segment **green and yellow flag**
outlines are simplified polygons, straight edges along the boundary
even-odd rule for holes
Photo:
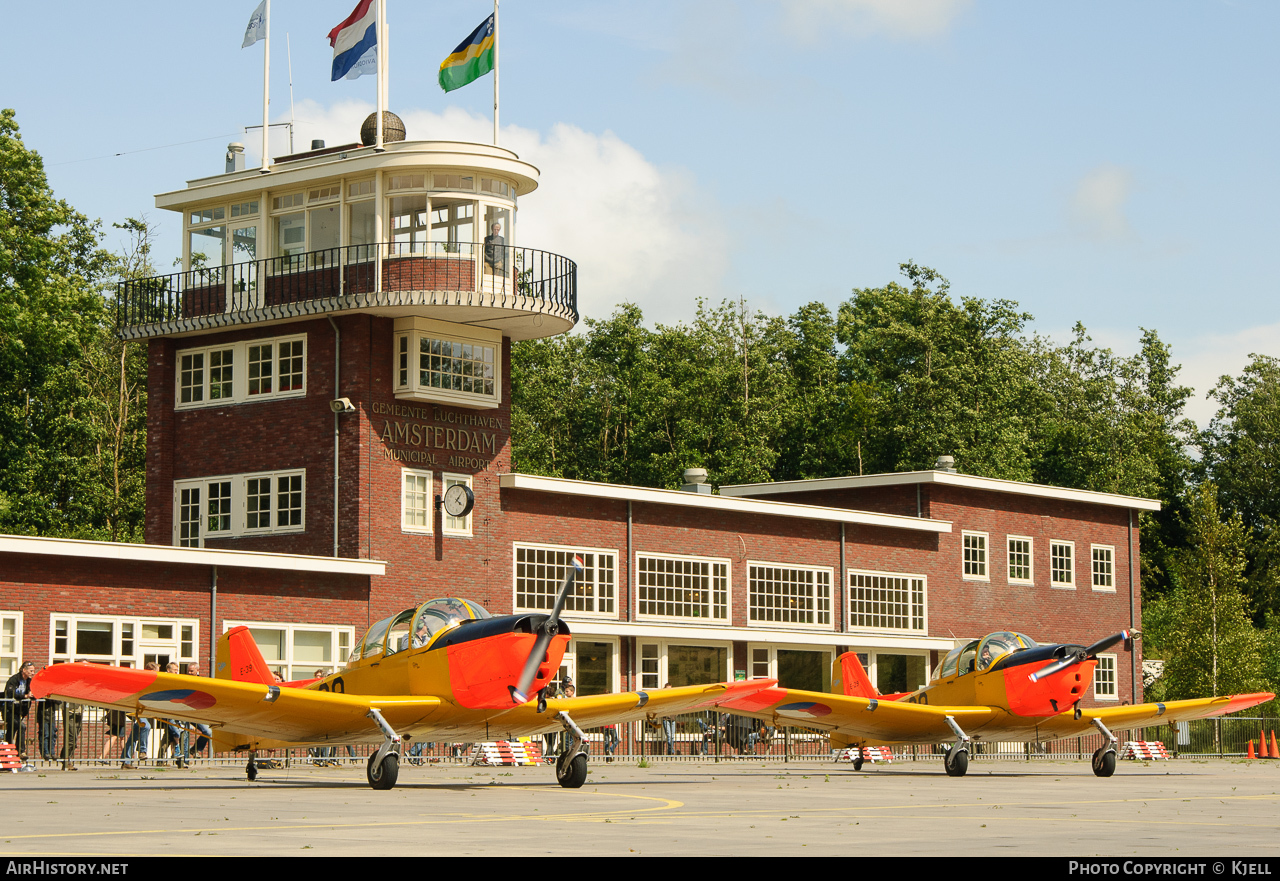
[[[438,80],[442,89],[447,92],[463,87],[493,70],[495,53],[494,16],[491,15],[441,63]]]

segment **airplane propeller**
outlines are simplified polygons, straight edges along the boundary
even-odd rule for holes
[[[1125,643],[1126,651],[1131,651],[1135,634],[1125,629],[1117,634],[1104,638],[1085,648],[1070,652],[1062,658],[1029,675],[1030,681],[1035,682],[1060,672],[1076,664],[1080,663],[1102,651],[1122,641]]]
[[[550,615],[539,628],[537,637],[520,676],[517,686],[508,686],[514,704],[524,704],[529,700],[528,693],[536,678],[538,669],[554,636],[558,633],[558,623],[560,615],[578,572],[583,571],[584,565],[581,558],[575,554],[562,586],[557,595]]]

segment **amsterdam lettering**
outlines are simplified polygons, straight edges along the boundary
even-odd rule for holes
[[[394,417],[385,420],[381,436],[384,460],[414,464],[475,470],[484,470],[501,447],[498,432],[505,432],[504,420],[494,416],[449,411],[438,407],[377,403],[372,406],[373,414]],[[425,419],[447,424],[424,424]],[[447,457],[437,452],[461,454]]]

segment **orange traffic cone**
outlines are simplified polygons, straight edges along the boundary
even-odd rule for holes
[[[1257,757],[1260,758],[1270,758],[1268,753],[1265,732],[1260,731],[1259,746]]]
[[[1271,733],[1271,756],[1274,758],[1280,758],[1280,749],[1279,751],[1274,728]]]
[[[1248,743],[1246,759],[1256,759],[1252,738]]]

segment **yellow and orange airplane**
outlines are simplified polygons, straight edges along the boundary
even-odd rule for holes
[[[711,706],[774,685],[768,680],[558,699],[545,697],[545,689],[558,670],[569,639],[569,628],[558,619],[581,562],[574,560],[550,613],[494,617],[476,603],[454,598],[433,599],[371,625],[341,671],[319,679],[282,683],[273,676],[246,627],[232,628],[218,642],[214,679],[81,663],[49,666],[32,680],[33,695],[213,726],[215,752],[249,751],[248,777],[256,778],[255,752],[267,749],[364,743],[381,736],[382,744],[368,760],[367,777],[373,789],[388,790],[395,785],[404,740],[473,742],[565,731],[568,745],[556,762],[556,777],[563,787],[580,788],[588,775],[584,727],[668,716]]]
[[[877,693],[855,653],[846,653],[836,660],[832,686],[839,694],[770,687],[748,695],[735,695],[720,703],[721,710],[764,720],[775,726],[796,725],[830,732],[833,749],[857,747],[854,770],[862,768],[862,746],[955,742],[945,750],[944,767],[949,776],[965,775],[971,742],[1043,742],[1084,734],[1096,728],[1107,740],[1092,756],[1094,774],[1107,778],[1115,772],[1117,739],[1110,728],[1136,728],[1222,715],[1265,703],[1276,695],[1265,693],[1085,709],[1078,706],[1092,683],[1098,653],[1121,642],[1131,652],[1135,635],[1125,631],[1087,646],[1068,644],[1040,645],[1024,634],[1000,630],[950,651],[929,684],[911,693],[884,695]]]

